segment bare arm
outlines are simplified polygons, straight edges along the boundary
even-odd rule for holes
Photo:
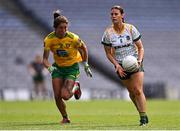
[[[83,61],[84,67],[84,69],[88,77],[92,77],[92,73],[89,66],[88,61],[88,53],[87,48],[85,44],[85,43],[80,40],[81,44],[81,45],[78,49],[81,55]]]
[[[28,69],[29,73],[33,76],[36,75],[36,71],[33,67],[32,64],[30,64],[28,65]]]
[[[104,46],[104,51],[105,49],[106,56],[111,63],[115,66],[120,65],[118,63],[114,58],[114,53],[112,48],[108,46]]]
[[[109,60],[115,67],[116,68],[115,71],[118,72],[121,77],[124,77],[126,75],[124,71],[124,70],[115,59],[114,56],[114,49],[113,48],[108,46],[104,46],[105,51],[106,55],[106,56]]]
[[[88,51],[86,46],[85,43],[82,42],[82,46],[78,48],[79,51],[84,62],[86,62],[84,61],[88,62]]]
[[[135,42],[135,43],[137,47],[138,51],[138,62],[140,62],[141,63],[144,57],[144,49],[141,39]]]
[[[48,60],[49,56],[49,52],[51,51],[47,50],[44,50],[43,57],[43,63],[46,68],[50,67],[51,65],[49,61]]]

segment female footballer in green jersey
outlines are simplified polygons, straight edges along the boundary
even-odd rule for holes
[[[79,68],[79,62],[83,62],[85,71],[87,75],[88,76],[92,77],[92,74],[88,64],[88,54],[87,49],[84,42],[75,34],[71,32],[68,31],[68,20],[65,16],[61,15],[60,11],[58,10],[54,12],[54,24],[53,26],[55,30],[48,35],[44,40],[44,49],[43,60],[44,66],[48,69],[51,74],[52,78],[52,82],[53,88],[56,104],[63,118],[61,122],[62,124],[65,123],[70,123],[66,110],[66,106],[64,100],[68,100],[74,95],[75,99],[79,99],[81,95],[80,84],[76,81],[80,73]],[[52,52],[53,56],[55,62],[51,65],[48,59],[49,57],[50,51]]]
[[[141,40],[141,36],[137,29],[132,25],[130,24],[124,23],[124,11],[122,7],[117,5],[116,5],[111,8],[111,15],[112,25],[108,27],[104,33],[102,40],[102,44],[104,45],[104,50],[105,48],[106,55],[109,60],[115,67],[115,69],[121,81],[127,88],[129,92],[129,95],[132,101],[135,105],[139,113],[140,117],[140,126],[145,126],[148,122],[148,118],[146,114],[146,99],[143,90],[143,85],[144,73],[143,64],[144,50],[143,45]],[[139,65],[139,70],[135,72],[126,72],[122,67],[122,61],[127,55],[131,55],[136,57],[138,61]]]

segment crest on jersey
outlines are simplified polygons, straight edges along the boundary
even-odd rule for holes
[[[67,43],[66,44],[66,48],[70,48],[71,44]]]
[[[130,36],[126,36],[126,40],[129,41],[130,40]]]

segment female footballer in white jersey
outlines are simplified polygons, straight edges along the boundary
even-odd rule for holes
[[[111,8],[111,15],[112,25],[107,28],[104,33],[102,39],[102,43],[104,46],[104,50],[105,48],[106,55],[110,62],[115,66],[115,70],[117,73],[123,84],[127,89],[129,91],[129,95],[131,99],[136,107],[139,113],[140,117],[140,126],[145,126],[148,122],[148,118],[146,112],[146,99],[143,91],[143,87],[144,71],[143,66],[144,50],[143,45],[141,40],[141,36],[137,29],[132,25],[130,24],[124,23],[124,11],[122,7],[118,5],[116,5]],[[138,61],[139,67],[138,71],[134,72],[126,72],[122,67],[122,59],[129,55],[131,55],[136,57]]]

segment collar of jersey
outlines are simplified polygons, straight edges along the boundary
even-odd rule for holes
[[[125,29],[125,24],[124,22],[121,30],[119,33],[114,29],[113,24],[112,27],[113,31],[117,34],[119,35],[123,33]]]
[[[59,37],[55,34],[55,35],[58,39],[62,39],[68,36],[68,31],[67,31],[64,37],[61,38]],[[54,31],[54,33],[55,33],[55,32]]]

